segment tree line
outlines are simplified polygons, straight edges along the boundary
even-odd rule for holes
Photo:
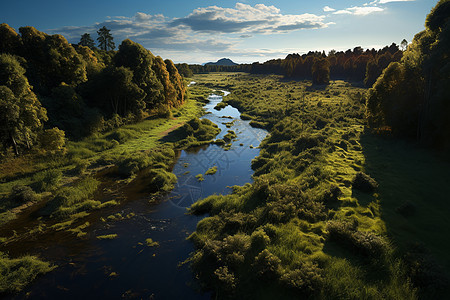
[[[263,63],[256,62],[251,64],[242,64],[234,66],[200,65],[191,65],[183,64],[177,65],[183,74],[187,77],[193,73],[226,72],[245,72],[255,74],[277,74],[293,79],[308,79],[317,84],[327,84],[330,78],[341,79],[364,82],[367,87],[371,87],[376,80],[381,74],[383,69],[387,67],[392,61],[398,61],[402,58],[403,52],[396,43],[390,45],[378,50],[372,49],[365,50],[358,46],[353,49],[349,49],[346,51],[339,51],[332,50],[327,54],[323,51],[311,51],[306,54],[301,55],[296,53],[287,55],[285,59],[275,59],[267,61]],[[406,49],[407,41],[403,40],[401,44],[402,49]]]
[[[104,131],[128,122],[136,122],[151,114],[170,115],[170,110],[181,105],[185,99],[186,88],[184,80],[171,60],[155,56],[141,45],[128,39],[124,40],[117,51],[114,51],[114,42],[108,29],[102,27],[99,31],[99,49],[85,45],[87,36],[83,35],[79,45],[70,44],[61,34],[49,35],[29,26],[20,28],[18,33],[4,22],[0,27],[0,140],[4,151],[12,146],[16,154],[33,146],[50,147],[52,137],[63,143],[65,135],[72,139],[78,139],[96,132]]]
[[[374,128],[381,128],[398,136],[413,138],[424,144],[446,149],[450,148],[450,97],[450,39],[450,0],[440,0],[427,17],[424,30],[416,34],[412,42],[408,47],[400,61],[390,63],[368,92],[367,99],[367,114],[368,124]]]

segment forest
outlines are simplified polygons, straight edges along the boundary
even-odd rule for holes
[[[440,0],[426,17],[425,27],[409,44],[407,40],[377,50],[358,47],[344,51],[293,53],[281,59],[232,66],[176,64],[153,53],[140,44],[125,38],[115,51],[114,33],[105,26],[98,28],[97,45],[89,33],[82,34],[78,44],[69,43],[61,34],[50,35],[28,26],[16,31],[6,23],[0,24],[0,269],[0,297],[58,297],[81,296],[81,284],[91,292],[90,297],[222,299],[444,299],[450,291],[450,244],[444,233],[450,230],[448,201],[449,187],[450,115],[450,0]],[[193,200],[183,207],[180,202],[189,196]]]

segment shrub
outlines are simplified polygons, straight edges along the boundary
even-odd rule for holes
[[[10,195],[10,199],[15,202],[20,203],[33,202],[37,200],[37,196],[35,192],[33,191],[31,187],[27,186],[26,186],[17,185],[12,188]]]
[[[50,169],[37,174],[33,177],[34,182],[33,187],[36,191],[41,192],[47,191],[52,189],[56,187],[62,178],[62,173],[60,170]]]
[[[323,284],[322,271],[316,264],[307,261],[302,263],[298,267],[293,270],[288,271],[281,276],[281,282],[288,287],[307,296],[310,296],[320,291]]]
[[[369,257],[379,257],[387,253],[390,247],[388,242],[382,237],[375,234],[371,232],[361,232],[356,229],[356,223],[352,224],[346,222],[334,221],[330,221],[327,225],[327,229],[329,233],[330,238],[336,242],[341,244],[352,249],[357,252]]]
[[[366,174],[362,172],[358,172],[355,177],[353,181],[353,188],[360,190],[364,192],[371,192],[375,191],[378,187],[378,184],[373,178]]]
[[[281,260],[267,249],[265,249],[257,255],[254,262],[252,266],[254,271],[261,279],[268,280],[272,280],[278,277],[279,275]]]
[[[47,129],[41,133],[40,137],[39,135],[39,140],[41,148],[45,151],[52,153],[60,153],[65,154],[67,150],[65,147],[65,132],[55,127],[51,129]]]

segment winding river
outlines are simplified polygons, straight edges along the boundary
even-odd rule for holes
[[[251,160],[259,154],[258,146],[267,134],[265,130],[250,127],[249,121],[241,120],[239,111],[230,105],[219,111],[213,108],[222,100],[222,96],[211,95],[205,109],[207,113],[203,118],[209,119],[221,128],[221,132],[216,138],[222,138],[230,129],[238,135],[228,150],[213,144],[188,151],[181,151],[173,169],[174,174],[179,178],[175,187],[160,204],[149,204],[148,199],[128,202],[121,210],[123,216],[133,213],[133,217],[115,222],[108,222],[94,230],[96,235],[115,233],[119,236],[112,240],[101,240],[91,239],[78,249],[75,241],[71,246],[63,244],[59,247],[53,247],[48,251],[67,253],[65,247],[72,247],[70,257],[61,262],[56,270],[39,278],[23,294],[15,296],[21,298],[30,297],[60,299],[108,299],[112,298],[177,299],[209,299],[210,295],[200,293],[187,263],[180,266],[193,250],[193,244],[185,239],[195,230],[197,222],[203,218],[186,214],[186,208],[196,201],[215,193],[227,194],[231,192],[230,186],[241,185],[252,181]],[[200,182],[194,177],[198,174],[203,174],[214,165],[219,169],[215,175],[204,175],[204,181]],[[148,247],[145,242],[148,237],[158,242],[160,246]],[[225,97],[230,93],[224,92]]]

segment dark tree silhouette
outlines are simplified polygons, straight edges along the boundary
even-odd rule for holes
[[[94,41],[91,37],[89,33],[85,33],[81,36],[79,44],[78,45],[86,46],[92,49],[96,46],[95,45]]]
[[[115,49],[115,44],[113,41],[113,37],[110,32],[111,31],[104,26],[97,31],[98,36],[97,40],[99,44],[99,48],[102,50],[106,50],[106,51]]]

